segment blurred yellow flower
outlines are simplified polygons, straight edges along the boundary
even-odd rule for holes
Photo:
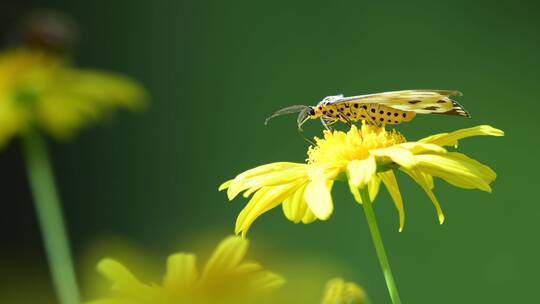
[[[341,278],[335,278],[328,281],[323,297],[322,304],[363,304],[367,303],[367,298],[365,292],[361,287],[354,283],[345,281]]]
[[[394,172],[397,168],[406,173],[424,190],[435,206],[440,224],[444,222],[444,215],[433,192],[433,177],[438,177],[455,186],[467,189],[478,189],[491,192],[490,183],[496,179],[495,171],[462,153],[450,152],[443,146],[457,146],[458,140],[468,137],[484,135],[503,136],[503,131],[485,125],[459,130],[454,132],[434,135],[417,141],[408,141],[397,130],[389,131],[375,126],[364,125],[359,129],[354,125],[347,133],[340,131],[325,131],[323,139],[315,138],[317,144],[309,148],[307,164],[286,162],[279,162],[263,165],[244,172],[220,186],[220,190],[226,189],[229,201],[245,190],[244,197],[253,196],[237,218],[235,232],[245,236],[251,225],[260,215],[281,204],[286,217],[293,222],[311,223],[317,219],[327,220],[333,212],[333,204],[331,190],[335,180],[347,180],[350,190],[357,202],[362,203],[360,190],[367,188],[372,201],[377,195],[381,181],[389,191],[399,215],[399,230],[403,229],[405,216],[402,198]]]
[[[248,241],[239,237],[231,236],[222,241],[215,250],[201,272],[197,268],[195,255],[190,253],[177,253],[169,256],[167,263],[167,270],[162,284],[145,284],[140,281],[123,265],[113,259],[104,259],[97,266],[99,272],[112,282],[112,288],[115,293],[112,297],[90,302],[92,304],[177,304],[181,303],[200,304],[224,304],[249,303],[262,302],[269,292],[282,285],[285,281],[281,276],[263,269],[261,265],[255,262],[244,261],[248,248]]]
[[[74,68],[67,59],[36,48],[18,48],[0,52],[0,145],[7,143],[12,137],[24,134],[32,127],[40,128],[56,138],[61,139],[69,138],[79,129],[104,117],[118,107],[137,109],[143,105],[146,93],[142,87],[132,80],[125,76],[113,73],[87,69]]]

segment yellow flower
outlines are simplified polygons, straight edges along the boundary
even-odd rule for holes
[[[284,214],[290,221],[308,223],[318,220],[327,220],[333,212],[333,204],[331,190],[335,180],[346,180],[356,201],[362,203],[360,189],[368,188],[372,202],[377,195],[381,181],[389,191],[399,215],[399,231],[403,229],[405,216],[402,198],[394,172],[398,169],[406,173],[424,190],[435,206],[440,224],[444,221],[443,212],[433,192],[434,185],[433,177],[438,177],[455,186],[467,189],[478,189],[491,192],[490,183],[496,179],[496,173],[485,165],[461,153],[448,151],[445,146],[457,146],[458,140],[468,137],[484,135],[503,136],[503,131],[484,125],[442,134],[433,135],[418,141],[408,141],[397,130],[390,131],[373,126],[364,125],[359,129],[354,125],[347,133],[340,131],[325,131],[323,139],[315,138],[317,144],[309,148],[307,163],[280,162],[263,165],[242,173],[221,185],[220,190],[226,189],[230,201],[243,191],[245,197],[253,196],[237,218],[235,232],[245,235],[256,218],[273,208],[282,204]]]
[[[261,265],[254,262],[244,261],[248,248],[248,241],[239,237],[231,236],[222,241],[215,250],[201,272],[197,268],[195,255],[190,253],[177,253],[169,256],[167,263],[167,270],[161,285],[141,283],[123,264],[111,259],[104,259],[98,265],[98,271],[113,283],[112,289],[116,292],[116,296],[91,302],[91,304],[176,304],[180,303],[201,304],[219,304],[248,303],[255,298],[262,300],[267,293],[283,284],[284,280],[281,276],[263,269]]]
[[[365,292],[361,287],[354,283],[345,281],[341,278],[335,278],[328,281],[324,294],[322,304],[366,304],[366,296]]]
[[[30,128],[36,127],[42,129],[51,135],[59,139],[69,138],[79,129],[104,117],[118,107],[133,109],[140,108],[144,103],[146,93],[137,83],[126,77],[118,74],[88,69],[79,69],[72,66],[69,61],[62,57],[37,49],[19,48],[0,52],[0,145],[7,143],[12,137],[25,134]]]

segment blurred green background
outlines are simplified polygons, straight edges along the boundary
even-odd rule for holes
[[[382,190],[375,207],[403,303],[532,303],[540,269],[537,218],[540,212],[536,190],[540,148],[534,141],[540,131],[538,94],[540,65],[539,6],[535,1],[400,1],[381,3],[370,1],[83,1],[51,0],[0,4],[4,26],[35,8],[53,8],[71,15],[79,24],[81,37],[75,56],[77,64],[124,72],[141,81],[152,94],[149,111],[139,114],[121,113],[105,125],[84,131],[76,140],[65,144],[50,143],[74,250],[79,265],[92,244],[110,234],[125,238],[162,257],[176,250],[190,250],[191,240],[212,234],[216,240],[232,231],[235,219],[246,200],[240,198],[229,204],[217,185],[246,169],[272,161],[303,161],[307,145],[295,131],[295,116],[278,118],[265,128],[264,118],[278,108],[293,104],[316,104],[323,96],[342,93],[348,95],[414,88],[460,89],[464,94],[459,100],[472,115],[472,119],[423,115],[398,128],[410,139],[480,124],[489,124],[505,130],[505,138],[479,138],[462,141],[460,150],[492,167],[498,174],[493,194],[457,189],[438,181],[436,191],[448,221],[439,227],[433,206],[420,188],[403,175],[398,176],[406,207],[406,231],[398,233],[397,215],[386,191]],[[285,220],[278,208],[257,220],[250,233],[255,249],[271,251],[274,257],[284,261],[318,257],[320,264],[335,263],[341,265],[343,277],[363,284],[374,303],[390,303],[361,208],[354,203],[344,183],[334,187],[336,210],[330,221],[298,226]],[[0,214],[1,293],[7,303],[25,303],[30,290],[42,291],[41,303],[55,303],[17,141],[0,155],[3,210]],[[321,134],[320,123],[311,121],[305,129],[309,137]],[[287,272],[276,265],[274,271]]]

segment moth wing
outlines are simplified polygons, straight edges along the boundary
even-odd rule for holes
[[[331,104],[349,103],[370,104],[381,104],[396,109],[404,111],[410,111],[423,114],[434,114],[455,115],[459,116],[470,117],[469,113],[460,105],[455,101],[450,98],[450,96],[462,96],[461,92],[453,90],[404,90],[400,91],[396,91],[363,95],[357,96],[347,97],[331,102]]]

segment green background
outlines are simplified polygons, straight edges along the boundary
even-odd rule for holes
[[[534,1],[400,1],[381,3],[370,1],[57,1],[29,3],[26,8],[51,7],[72,15],[79,25],[81,38],[75,56],[78,64],[123,72],[132,75],[147,87],[152,97],[147,112],[139,114],[121,113],[105,125],[82,132],[74,142],[50,144],[75,252],[79,263],[92,243],[104,236],[119,235],[162,257],[173,250],[191,249],[189,241],[210,234],[216,240],[232,232],[235,218],[247,200],[240,198],[229,204],[224,193],[216,192],[219,184],[244,170],[273,161],[304,161],[307,144],[296,133],[294,116],[281,117],[264,127],[264,118],[278,108],[293,104],[314,104],[327,95],[340,94],[351,95],[411,88],[459,89],[465,94],[458,99],[472,115],[471,119],[425,115],[397,128],[413,141],[428,135],[486,123],[506,131],[505,138],[477,138],[462,141],[459,150],[491,166],[498,174],[491,194],[454,188],[438,180],[436,192],[448,220],[439,227],[432,204],[419,187],[402,174],[398,176],[406,207],[406,231],[398,233],[397,214],[385,189],[380,192],[375,209],[403,303],[534,303],[539,268],[537,172],[540,168],[538,138],[540,47],[538,6]],[[340,275],[363,284],[374,303],[390,303],[361,207],[355,204],[343,182],[334,187],[335,212],[329,221],[300,226],[287,221],[278,208],[257,219],[250,233],[256,252],[258,244],[280,261],[317,257],[319,264],[336,263],[342,266]],[[43,301],[53,298],[17,143],[13,142],[0,158],[3,200],[2,237],[6,238],[2,259],[21,271],[6,278],[2,288],[25,298],[21,290],[43,289]],[[306,135],[312,137],[322,133],[318,121],[306,124]],[[287,272],[276,265],[272,270]]]

